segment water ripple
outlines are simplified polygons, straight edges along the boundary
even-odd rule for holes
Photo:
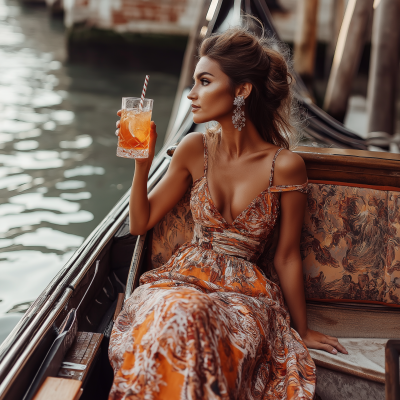
[[[105,173],[105,169],[101,167],[96,167],[89,165],[83,165],[85,166],[80,166],[73,169],[71,169],[64,171],[64,177],[69,178],[77,176],[85,176],[98,175],[102,175]]]
[[[15,228],[26,227],[26,226],[31,227],[35,225],[39,225],[45,222],[58,225],[68,225],[72,223],[83,223],[91,221],[93,218],[93,214],[88,211],[81,210],[81,211],[75,213],[61,214],[54,213],[46,211],[36,211],[28,213],[12,214],[1,217],[0,234],[5,233]]]

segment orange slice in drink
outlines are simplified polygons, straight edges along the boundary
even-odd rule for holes
[[[146,142],[148,139],[150,124],[151,112],[139,112],[130,120],[128,125],[130,134],[135,138],[142,143]]]

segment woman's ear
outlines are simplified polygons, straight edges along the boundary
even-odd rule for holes
[[[247,82],[238,86],[235,92],[235,96],[242,96],[246,99],[250,94],[252,90],[252,84],[248,82]]]

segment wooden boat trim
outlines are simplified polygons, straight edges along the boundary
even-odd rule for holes
[[[376,186],[377,189],[384,187],[400,188],[400,155],[396,154],[379,152],[372,152],[361,150],[338,149],[305,147],[298,147],[294,151],[301,155],[305,162],[309,180],[319,181],[328,183],[329,181],[363,185],[367,185]]]
[[[8,390],[18,376],[19,372],[28,361],[30,357],[39,344],[40,340],[47,331],[52,328],[52,326],[56,319],[68,302],[73,293],[73,289],[67,288],[64,292],[59,301],[56,308],[51,311],[46,320],[41,326],[33,338],[28,344],[22,353],[18,358],[5,378],[0,385],[0,400],[4,399],[5,395],[6,395]]]
[[[364,150],[345,149],[337,148],[325,148],[305,146],[299,146],[294,149],[295,152],[308,154],[321,155],[331,155],[340,156],[338,155],[346,156],[359,157],[377,159],[383,159],[400,161],[400,154],[397,154],[385,152],[376,152]]]
[[[399,367],[400,345],[400,340],[389,340],[386,345],[385,352],[385,394],[386,400],[397,400],[400,398],[399,375]]]
[[[136,242],[134,251],[132,257],[130,268],[128,274],[127,285],[126,283],[125,301],[129,298],[133,291],[136,283],[138,279],[138,274],[140,270],[140,263],[142,258],[142,254],[145,247],[146,233],[143,235],[139,235]],[[152,190],[155,185],[168,169],[170,162],[170,157],[164,159],[156,173],[149,179],[148,184],[148,193]]]
[[[135,247],[128,275],[125,296],[124,300],[126,301],[132,293],[134,289],[135,281],[137,280],[138,276],[141,257],[145,246],[146,234],[142,235],[139,235],[135,245]]]

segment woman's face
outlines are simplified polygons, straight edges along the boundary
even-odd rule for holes
[[[194,85],[187,97],[192,101],[192,105],[193,119],[196,124],[215,120],[219,122],[225,117],[232,118],[232,113],[234,96],[228,76],[220,69],[219,64],[208,57],[204,56],[199,60],[194,73]]]

